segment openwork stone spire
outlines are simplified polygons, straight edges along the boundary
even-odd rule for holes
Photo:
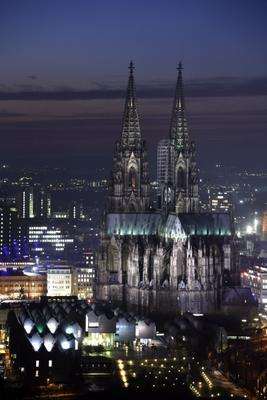
[[[137,106],[135,91],[134,74],[133,75],[134,69],[134,65],[131,60],[129,67],[130,72],[128,82],[123,118],[122,135],[122,145],[134,146],[141,140],[141,134]]]
[[[185,102],[183,88],[182,70],[183,70],[182,64],[180,61],[178,67],[178,75],[173,106],[171,119],[170,130],[170,137],[172,145],[175,147],[175,150],[183,150],[187,147],[188,143],[188,134],[187,121],[185,115]]]
[[[128,82],[124,112],[123,117],[123,125],[120,140],[116,142],[113,160],[113,165],[109,189],[108,212],[138,212],[148,210],[150,206],[150,199],[149,195],[150,187],[149,182],[148,167],[146,145],[141,136],[135,91],[134,77],[133,73],[134,67],[132,60],[129,67],[130,72]]]
[[[198,175],[195,158],[195,144],[190,140],[187,125],[187,121],[185,115],[185,102],[183,89],[182,68],[181,61],[178,66],[178,74],[173,105],[171,117],[170,132],[170,142],[168,158],[168,180],[164,188],[163,194],[162,203],[166,211],[172,211],[177,213],[192,212],[198,211]]]

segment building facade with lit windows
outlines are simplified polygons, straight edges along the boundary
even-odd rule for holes
[[[56,265],[47,268],[47,296],[53,297],[56,296],[72,296],[76,291],[76,284],[74,276],[74,271],[72,266],[62,265]]]
[[[14,261],[21,260],[29,255],[28,242],[27,236],[25,230],[23,226],[18,218],[18,212],[15,206],[0,206],[0,261]]]
[[[241,279],[243,287],[249,287],[257,300],[260,308],[265,311],[267,311],[267,266],[255,266],[252,268],[250,268],[246,271],[241,273]]]
[[[94,279],[96,278],[96,256],[95,251],[90,250],[86,250],[83,254],[83,263],[91,270],[89,271],[93,280]]]
[[[158,196],[161,196],[161,193],[166,182],[166,181],[168,174],[168,164],[170,149],[170,140],[168,139],[163,139],[159,141],[157,148],[157,174],[158,192]]]
[[[4,300],[7,299],[28,299],[30,300],[35,299],[39,299],[47,294],[47,283],[46,276],[44,275],[28,276],[24,274],[22,270],[12,270],[7,268],[6,270],[0,270],[0,299]]]
[[[30,186],[24,188],[17,196],[17,205],[19,213],[19,217],[23,219],[42,218],[50,218],[52,214],[51,201],[51,195],[47,191],[42,188],[34,188]]]
[[[93,251],[89,250],[88,250],[84,252],[83,255],[84,262],[86,266],[91,266],[91,267],[95,266],[95,253]]]
[[[61,228],[54,226],[46,225],[41,223],[39,224],[30,224],[28,228],[29,246],[31,254],[35,254],[36,255],[48,253],[55,254],[59,254],[65,251],[66,247],[74,243],[74,239],[67,234],[63,233]]]
[[[34,207],[34,211],[35,217],[40,218],[51,218],[52,214],[52,210],[51,197],[50,193],[45,190],[41,188],[36,191],[35,196]]]
[[[103,300],[116,302],[143,313],[175,313],[179,310],[197,313],[210,312],[221,308],[223,285],[237,276],[237,265],[234,261],[234,234],[232,220],[230,214],[225,212],[200,212],[198,188],[199,184],[195,144],[191,139],[187,124],[181,62],[178,67],[178,75],[170,123],[169,142],[168,172],[161,191],[160,209],[156,210],[152,209],[151,195],[146,143],[142,138],[137,107],[134,79],[134,68],[131,62],[123,119],[121,136],[115,145],[111,175],[109,185],[107,206],[102,220],[101,241],[98,254],[97,277],[97,297]]]
[[[76,295],[77,295],[78,299],[92,299],[94,295],[95,280],[95,276],[94,269],[90,266],[83,266],[79,267],[76,267],[73,272],[74,276],[74,281],[75,293],[72,293]]]

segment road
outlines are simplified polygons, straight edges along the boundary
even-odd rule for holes
[[[256,397],[254,397],[245,389],[241,388],[237,386],[232,382],[228,380],[228,378],[223,375],[219,370],[213,369],[215,370],[212,370],[211,374],[213,378],[213,384],[216,386],[221,387],[228,391],[230,393],[234,394],[234,395],[246,398],[250,400],[256,400]]]

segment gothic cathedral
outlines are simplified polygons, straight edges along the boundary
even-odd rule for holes
[[[222,294],[225,282],[230,280],[235,273],[234,252],[234,235],[230,215],[226,213],[206,213],[199,211],[198,174],[195,158],[195,145],[189,135],[186,116],[181,62],[178,67],[178,75],[170,124],[167,173],[165,183],[162,185],[160,207],[156,210],[151,207],[149,173],[146,145],[142,138],[138,114],[134,78],[134,67],[131,61],[130,70],[120,139],[116,142],[106,210],[103,217],[101,232],[101,244],[98,252],[97,283],[96,295],[98,299],[122,305],[132,310],[147,314],[158,313],[173,314],[180,312],[206,313],[220,309]]]

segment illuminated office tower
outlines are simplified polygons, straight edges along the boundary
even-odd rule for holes
[[[0,257],[4,260],[16,260],[20,258],[25,255],[25,245],[24,241],[26,240],[23,235],[23,230],[21,225],[18,219],[18,213],[17,209],[13,206],[1,206],[0,209]]]
[[[168,139],[163,139],[159,141],[157,148],[157,176],[158,190],[158,194],[160,197],[164,186],[167,182],[168,174],[168,164],[170,145],[170,140]]]
[[[34,213],[34,193],[33,188],[29,187],[26,187],[18,194],[17,199],[17,203],[19,215],[20,218],[26,219],[30,218],[34,218],[35,214]]]
[[[36,193],[34,197],[34,205],[35,217],[42,218],[51,218],[51,197],[50,193],[49,193],[43,189],[39,189]]]
[[[61,229],[53,226],[31,224],[28,229],[30,252],[35,255],[41,254],[39,255],[50,254],[56,254],[60,255],[65,249],[67,245],[73,244],[74,240],[67,234],[63,233]]]

